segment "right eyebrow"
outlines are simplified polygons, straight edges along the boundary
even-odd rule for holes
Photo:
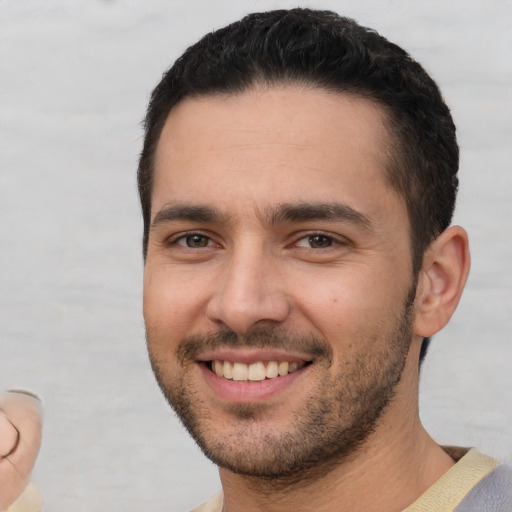
[[[226,220],[224,215],[214,208],[209,206],[201,205],[177,204],[162,208],[155,216],[151,224],[151,230],[163,223],[173,221],[179,221],[206,222],[210,223],[215,222],[225,222]]]

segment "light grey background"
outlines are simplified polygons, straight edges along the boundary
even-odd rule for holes
[[[215,468],[198,452],[159,394],[146,359],[141,304],[141,226],[134,174],[141,145],[141,124],[149,93],[163,72],[186,47],[208,31],[253,10],[304,5],[334,9],[376,29],[411,52],[438,80],[458,126],[462,154],[460,198],[456,220],[470,231],[474,265],[466,293],[450,326],[435,339],[423,372],[421,406],[423,421],[441,443],[477,446],[486,452],[512,463],[512,276],[512,205],[512,2],[505,0],[443,0],[223,1],[0,0],[0,387],[26,387],[42,394],[46,411],[44,443],[34,476],[46,499],[46,512],[186,510],[208,498],[219,486]]]

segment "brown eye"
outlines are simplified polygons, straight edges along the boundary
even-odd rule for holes
[[[312,235],[308,237],[308,242],[310,247],[313,248],[327,248],[333,245],[333,239],[330,237],[323,235]]]
[[[196,234],[192,234],[194,235],[189,235],[184,238],[185,244],[187,247],[196,248],[201,248],[206,247],[209,245],[210,239],[207,237],[202,235]]]

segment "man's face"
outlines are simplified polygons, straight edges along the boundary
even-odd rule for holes
[[[144,311],[151,362],[161,389],[205,452],[217,464],[239,473],[275,477],[287,475],[341,458],[354,450],[376,429],[383,412],[395,406],[394,391],[402,373],[411,339],[412,305],[414,293],[407,212],[403,199],[385,183],[387,137],[381,110],[368,100],[319,90],[291,87],[257,88],[243,94],[186,99],[171,111],[157,146],[150,232],[144,284]]]

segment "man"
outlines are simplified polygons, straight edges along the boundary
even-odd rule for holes
[[[206,36],[182,55],[154,90],[146,118],[146,131],[138,175],[144,222],[144,310],[150,359],[161,389],[205,454],[219,466],[223,491],[197,511],[310,510],[379,511],[512,510],[512,470],[471,449],[440,447],[422,427],[418,413],[419,367],[430,337],[445,326],[457,306],[470,267],[467,232],[450,224],[457,190],[458,149],[453,121],[434,81],[401,49],[375,33],[333,13],[296,9],[252,15]]]

